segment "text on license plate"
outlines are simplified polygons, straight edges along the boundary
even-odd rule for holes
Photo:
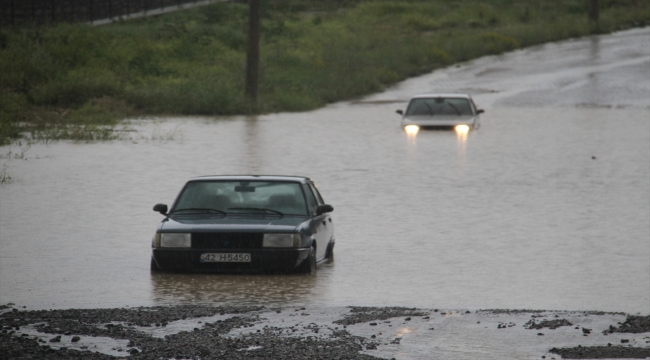
[[[204,253],[200,255],[200,262],[251,262],[251,255],[248,253]]]

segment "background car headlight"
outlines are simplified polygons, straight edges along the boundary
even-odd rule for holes
[[[420,127],[416,125],[408,125],[404,127],[405,132],[410,135],[413,135],[418,133],[420,129]]]
[[[191,247],[191,234],[187,233],[160,233],[160,247]]]
[[[296,233],[290,234],[282,234],[271,233],[267,234],[264,234],[263,243],[263,247],[299,247],[300,243],[300,234]]]

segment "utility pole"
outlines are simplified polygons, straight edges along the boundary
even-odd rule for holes
[[[258,93],[259,55],[260,29],[260,0],[249,0],[249,24],[247,44],[247,55],[246,78],[245,90],[247,98],[255,105],[257,103]]]
[[[598,0],[589,0],[588,13],[590,22],[594,23],[597,25],[599,21],[599,7]]]

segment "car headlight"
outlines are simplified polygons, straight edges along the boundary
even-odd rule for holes
[[[187,233],[160,233],[156,235],[159,236],[159,247],[191,247],[191,234]],[[156,243],[156,238],[154,238],[154,248]]]
[[[404,127],[405,132],[410,135],[414,135],[418,133],[420,129],[420,127],[416,125],[408,125]]]
[[[287,234],[273,233],[264,234],[263,243],[263,247],[300,247],[300,233]]]
[[[460,124],[462,125],[459,125],[455,126],[455,131],[458,133],[467,133],[470,129],[468,125]]]

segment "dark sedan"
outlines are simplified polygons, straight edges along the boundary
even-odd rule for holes
[[[312,180],[306,177],[288,176],[204,176],[188,180],[170,209],[164,204],[157,204],[153,210],[165,215],[152,241],[151,271],[227,272],[282,271],[315,272],[318,264],[333,259],[333,249],[335,244],[334,227],[330,213],[334,207],[325,203]]]

